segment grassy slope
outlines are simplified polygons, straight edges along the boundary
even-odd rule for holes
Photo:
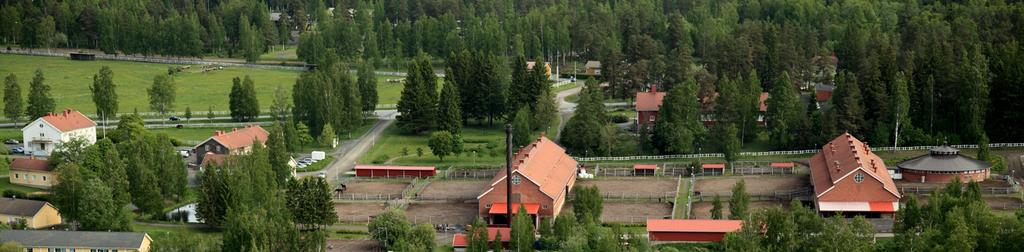
[[[152,83],[153,75],[166,74],[167,68],[175,65],[118,61],[72,61],[66,58],[16,55],[0,55],[0,76],[6,76],[12,73],[16,74],[24,94],[28,94],[28,86],[36,69],[42,69],[47,82],[51,87],[51,93],[57,104],[57,109],[70,107],[90,113],[95,112],[89,88],[92,82],[92,76],[104,65],[112,68],[120,104],[119,112],[129,112],[136,108],[140,111],[149,111],[147,89]],[[301,73],[294,71],[258,69],[250,68],[227,68],[202,74],[197,66],[176,75],[177,93],[176,110],[182,110],[189,105],[195,113],[205,112],[211,105],[214,110],[228,110],[228,96],[233,78],[248,75],[256,81],[258,97],[262,108],[269,108],[277,85],[284,86],[290,98],[291,87]],[[392,104],[397,103],[403,85],[395,83],[387,83],[385,80],[399,77],[378,76],[379,104]]]

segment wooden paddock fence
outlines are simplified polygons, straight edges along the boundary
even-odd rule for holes
[[[699,153],[695,154],[652,155],[636,156],[622,156],[600,157],[573,157],[578,161],[584,162],[599,161],[621,161],[644,160],[681,159],[712,158],[721,158],[725,155],[721,153]],[[786,155],[802,155],[819,153],[820,149],[811,149],[809,150],[773,151],[755,152],[741,152],[736,155],[742,157],[777,156]],[[871,151],[901,151],[928,150],[937,146],[909,146],[905,147],[872,147]],[[990,143],[989,148],[1013,148],[1024,147],[1024,143]],[[976,149],[979,147],[975,144],[967,144],[965,145],[950,145],[951,147],[961,149]]]

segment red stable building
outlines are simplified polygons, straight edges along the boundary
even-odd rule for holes
[[[506,171],[503,167],[496,175],[484,192],[478,196],[478,213],[491,225],[505,225],[509,224],[508,202],[512,201],[513,211],[518,211],[521,203],[535,221],[535,225],[539,224],[540,217],[556,217],[560,213],[568,195],[576,182],[577,164],[576,160],[569,156],[562,147],[543,136],[517,151],[512,159],[511,178],[506,177]],[[506,180],[511,183],[511,201],[507,195],[508,190]]]
[[[717,242],[722,241],[727,233],[738,231],[742,225],[742,221],[738,220],[678,219],[648,219],[646,227],[650,241],[689,242]]]
[[[422,178],[434,176],[436,173],[436,168],[431,166],[387,166],[365,165],[357,165],[355,169],[357,177],[420,177]]]
[[[634,167],[634,176],[653,176],[658,168],[656,164],[634,164],[633,169]]]
[[[504,227],[487,227],[488,236],[488,240],[489,244],[494,241],[495,238],[500,232],[502,245],[507,248],[511,239],[510,228]],[[457,251],[465,251],[468,246],[469,240],[469,235],[460,233],[454,235],[452,243],[453,248]]]
[[[705,163],[707,164],[702,164],[701,171],[702,173],[707,174],[716,174],[720,175],[725,173],[725,164],[723,163]]]
[[[844,216],[861,215],[870,218],[892,218],[898,209],[901,196],[885,165],[883,160],[870,150],[869,146],[848,133],[844,133],[823,146],[820,152],[809,159],[810,167],[811,181],[814,191],[814,204],[816,209],[824,215],[844,214]]]

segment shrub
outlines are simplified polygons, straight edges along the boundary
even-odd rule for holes
[[[998,172],[1002,172],[1007,170],[1007,165],[1003,157],[999,155],[991,155],[989,162],[993,165],[992,170],[993,171]]]
[[[629,119],[626,115],[619,114],[611,116],[611,120],[612,122],[617,124],[621,123],[625,123],[629,121]]]
[[[18,198],[22,199],[26,198],[26,193],[18,191],[16,191],[12,189],[7,189],[3,191],[2,196],[6,198]]]
[[[374,164],[382,164],[386,162],[386,161],[391,158],[387,154],[383,154],[378,156],[370,162],[372,162]]]

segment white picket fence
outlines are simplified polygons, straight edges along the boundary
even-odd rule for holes
[[[602,157],[573,157],[578,161],[617,161],[640,160],[684,159],[696,158],[725,157],[723,153],[700,153],[698,154],[684,154],[662,155],[634,156]],[[818,153],[821,149],[813,149],[809,150],[776,151],[754,152],[744,152],[738,153],[738,156],[745,157],[773,156],[786,155],[801,155]],[[928,150],[937,146],[908,146],[906,147],[871,147],[872,151],[899,151]],[[989,148],[1005,148],[1024,147],[1024,143],[990,143]],[[975,149],[979,146],[975,144],[967,144],[965,145],[950,145],[951,147],[961,149]]]

